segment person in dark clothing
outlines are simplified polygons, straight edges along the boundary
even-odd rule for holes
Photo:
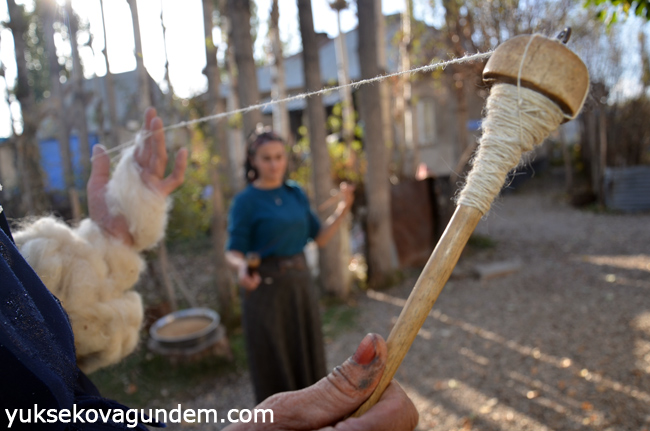
[[[327,374],[317,297],[303,250],[308,241],[313,240],[321,247],[325,245],[339,227],[353,200],[354,187],[343,184],[341,190],[342,199],[333,215],[322,226],[318,218],[311,209],[308,198],[296,182],[285,180],[287,156],[283,140],[270,130],[255,136],[250,142],[246,166],[248,186],[234,198],[229,214],[227,251],[228,262],[237,270],[239,283],[243,289],[243,317],[247,351],[254,390],[258,403],[275,393],[306,388]],[[257,272],[249,274],[246,255],[252,251],[261,257],[261,264]]]

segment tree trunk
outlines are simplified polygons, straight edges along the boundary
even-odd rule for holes
[[[419,152],[417,146],[414,141],[413,134],[412,92],[410,74],[405,74],[401,76],[402,90],[401,98],[402,96],[404,135],[403,139],[404,145],[404,156],[401,174],[407,178],[414,178],[419,160]],[[401,60],[401,70],[404,71],[411,69],[411,38],[412,4],[411,0],[405,0],[406,4],[406,8],[402,15],[402,38],[399,49]]]
[[[391,121],[391,109],[390,86],[390,82],[386,80],[379,81],[381,105],[381,114],[383,130],[383,136],[386,147],[389,151],[394,148],[394,136],[393,121]],[[382,0],[375,0],[376,28],[376,36],[378,59],[379,74],[385,74],[388,72],[385,27],[385,19],[382,10]]]
[[[170,116],[175,117],[177,113],[174,107],[173,97],[174,93],[173,86],[171,82],[169,68],[169,63],[167,51],[167,45],[166,40],[167,32],[167,28],[164,22],[164,9],[161,4],[160,22],[162,27],[163,33],[162,43],[163,47],[163,51],[165,54],[165,66],[164,64],[165,73],[164,78],[166,82],[168,90],[165,99],[167,103]],[[173,123],[175,123],[179,120],[176,118],[172,118]]]
[[[140,94],[138,100],[138,109],[140,113],[144,113],[147,108],[152,105],[152,100],[149,85],[149,77],[143,62],[142,47],[139,24],[137,5],[135,0],[127,0],[131,10],[135,44],[135,49],[136,67],[138,74],[138,90]]]
[[[65,187],[68,192],[75,187],[73,163],[70,148],[69,126],[66,120],[67,118],[66,111],[64,110],[62,85],[60,81],[60,73],[61,67],[58,61],[54,39],[54,25],[57,5],[55,0],[47,0],[42,9],[42,21],[47,55],[50,80],[50,87],[51,95],[49,99],[55,121],[61,157]]]
[[[7,25],[12,32],[14,41],[17,70],[17,81],[14,93],[21,107],[21,113],[23,125],[23,130],[17,141],[17,150],[18,168],[21,172],[22,182],[21,198],[22,211],[33,215],[43,213],[47,208],[47,198],[44,192],[44,185],[43,176],[40,164],[40,151],[36,138],[36,134],[40,118],[35,105],[34,96],[28,83],[27,66],[25,55],[26,46],[23,38],[29,28],[25,21],[23,6],[16,5],[15,0],[7,0],[10,21]]]
[[[104,125],[105,121],[104,108],[101,101],[95,104],[93,114],[95,117],[96,124],[98,125],[97,134],[98,132],[98,140],[102,145],[106,145],[107,139],[107,134]],[[101,98],[102,92],[102,87],[101,83],[99,79],[95,79],[94,82],[95,91]]]
[[[172,311],[178,311],[178,303],[171,279],[170,274],[170,267],[168,253],[165,241],[161,241],[161,242],[158,248],[158,258],[160,269],[162,281],[169,300]]]
[[[461,71],[460,79],[455,79],[454,84],[457,101],[457,122],[459,146],[459,154],[462,154],[468,146],[469,142],[469,135],[467,129],[467,124],[469,120],[467,101],[463,76]]]
[[[235,286],[225,257],[226,229],[226,213],[223,202],[223,197],[218,173],[216,166],[212,166],[210,173],[213,190],[212,199],[213,212],[212,229],[212,235],[214,255],[215,279],[219,302],[219,312],[225,322],[229,322],[232,318]],[[208,106],[209,114],[224,113],[224,106],[219,94],[220,82],[220,76],[217,61],[217,50],[212,38],[213,20],[213,5],[212,0],[203,0],[204,30],[205,34],[207,63],[204,72],[208,80]],[[225,127],[218,127],[215,122],[211,122],[212,138],[214,143],[211,147],[211,154],[216,155],[218,147],[221,148],[222,156],[221,160],[229,160],[227,149]]]
[[[342,103],[342,136],[350,155],[351,167],[357,172],[359,168],[359,160],[352,146],[354,139],[354,131],[356,123],[351,87],[345,87],[340,90],[340,95]],[[338,85],[349,85],[349,74],[347,50],[345,36],[341,28],[341,24],[340,13],[342,8],[337,8],[337,20],[338,34],[336,40],[336,50]],[[341,246],[340,260],[343,271],[343,282],[346,286],[350,286],[352,282],[352,273],[346,270],[352,257],[351,245],[350,228],[352,220],[352,214],[347,214],[341,226],[340,234]]]
[[[641,81],[644,90],[650,87],[650,56],[646,47],[646,37],[644,31],[639,31],[639,36],[638,34],[641,59],[642,69]]]
[[[364,141],[368,161],[367,176],[365,185],[368,205],[367,226],[369,277],[369,285],[383,285],[396,267],[396,261],[393,257],[393,241],[391,225],[390,198],[387,149],[383,135],[380,95],[379,86],[367,85],[361,88],[361,114],[364,119]],[[358,0],[359,34],[359,56],[362,79],[371,78],[377,76],[379,72],[377,59],[376,36],[376,23],[375,0]]]
[[[78,131],[78,139],[80,156],[82,168],[82,179],[84,184],[90,176],[90,147],[85,98],[83,84],[84,78],[83,71],[78,50],[77,39],[78,24],[76,15],[74,15],[71,4],[71,0],[66,0],[66,13],[68,17],[68,27],[72,53],[73,63],[74,113],[75,124]]]
[[[565,190],[567,195],[571,197],[573,190],[573,176],[572,159],[570,151],[566,139],[566,135],[562,126],[559,129],[562,151],[565,173]]]
[[[211,166],[210,173],[213,190],[212,197],[212,204],[213,214],[211,227],[213,247],[215,259],[215,282],[217,287],[219,306],[219,312],[226,326],[231,326],[235,324],[234,319],[235,315],[234,311],[235,295],[236,290],[231,271],[227,264],[225,256],[226,238],[227,212],[225,209],[218,172],[215,166]]]
[[[586,113],[587,137],[589,145],[588,149],[589,153],[590,171],[591,181],[590,185],[593,193],[597,200],[599,199],[600,181],[600,174],[599,170],[600,164],[600,158],[599,154],[600,144],[598,136],[598,125],[596,109],[592,109]]]
[[[279,11],[278,0],[273,0],[270,18],[269,33],[269,37],[272,48],[272,61],[271,65],[272,91],[271,95],[274,100],[279,100],[287,97],[284,65],[282,47],[279,31]],[[285,103],[273,104],[273,129],[283,137],[291,147],[293,143],[290,128],[289,113]]]
[[[164,99],[166,106],[163,111],[168,118],[171,124],[178,124],[181,118],[181,115],[174,102],[174,89],[170,77],[166,38],[167,34],[167,28],[164,22],[164,9],[161,4],[160,20],[163,31],[163,48],[165,55],[165,73],[164,77],[167,84],[167,93]],[[168,132],[169,137],[169,141],[171,148],[181,148],[187,140],[186,141],[187,129],[174,129]]]
[[[246,157],[246,142],[243,129],[241,122],[234,121],[228,124],[228,142],[230,158],[230,165],[233,170],[233,175],[230,180],[231,186],[231,194],[234,195],[245,187],[246,182],[244,177],[245,173],[244,165]],[[241,106],[238,95],[235,89],[238,81],[232,45],[228,44],[227,51],[228,60],[227,65],[229,80],[231,84],[229,96],[227,100],[227,111],[233,111],[239,109]]]
[[[238,71],[238,90],[240,102],[243,107],[259,103],[260,99],[257,80],[256,69],[253,53],[253,43],[251,35],[251,27],[250,22],[251,18],[250,5],[250,0],[227,0],[227,14],[230,20],[229,37],[229,43],[233,44],[236,63]],[[254,131],[255,126],[262,120],[261,114],[259,110],[254,110],[243,115],[243,124],[244,134],[247,136]]]
[[[457,122],[458,144],[457,150],[458,160],[462,160],[466,154],[466,152],[469,142],[469,135],[467,129],[467,123],[469,118],[465,85],[466,72],[468,67],[462,64],[453,66],[453,81],[457,104]],[[467,23],[468,20],[460,17],[459,3],[455,0],[443,0],[443,5],[446,11],[445,17],[448,37],[452,44],[453,53],[457,57],[462,57],[465,53],[462,42],[466,40],[471,41],[471,39],[465,37],[461,22]],[[452,186],[456,188],[455,179],[457,176],[462,174],[462,172],[454,172]]]
[[[601,105],[598,111],[599,116],[598,118],[599,132],[598,130],[599,138],[599,156],[598,179],[598,187],[597,192],[598,198],[598,202],[601,207],[605,206],[604,180],[605,174],[605,170],[607,166],[607,130],[605,106]]]
[[[102,51],[105,59],[106,73],[104,78],[107,101],[108,115],[110,126],[109,138],[107,144],[109,148],[119,145],[120,135],[120,126],[118,118],[115,97],[115,92],[113,76],[110,70],[110,65],[108,56],[107,45],[106,30],[104,16],[103,0],[100,0],[100,4],[103,30],[104,43],[104,47]]]
[[[342,137],[348,148],[350,148],[354,137],[354,129],[355,125],[353,101],[350,87],[345,87],[340,90],[340,95],[342,102]],[[341,87],[349,83],[348,71],[347,50],[345,40],[345,36],[341,29],[340,11],[337,12],[338,35],[337,35],[335,48],[336,52],[337,68],[338,83]]]
[[[233,121],[225,122],[222,127],[228,129],[227,143],[229,148],[229,168],[232,176],[230,177],[231,194],[235,194],[244,188],[245,183],[244,174],[244,164],[246,155],[245,142],[243,129],[240,121],[233,119]],[[239,109],[240,105],[237,91],[238,85],[237,69],[236,64],[233,45],[229,35],[230,22],[227,16],[221,13],[222,27],[222,39],[227,42],[227,46],[225,54],[226,71],[228,78],[230,91],[226,103],[226,110],[231,111]]]
[[[213,39],[213,15],[214,11],[213,0],[203,0],[204,32],[204,38],[206,42],[206,66],[202,73],[206,76],[208,82],[207,101],[207,107],[208,115],[220,114],[225,112],[225,104],[220,95],[221,78],[217,58],[217,53],[218,49],[215,45]],[[229,150],[227,143],[225,127],[219,125],[214,121],[210,123],[210,128],[212,132],[213,139],[219,144],[212,149],[214,153],[220,152],[222,157],[226,161],[230,159]],[[232,169],[227,162],[229,178],[232,178]]]
[[[326,141],[326,125],[325,110],[320,95],[307,98],[307,109],[309,120],[309,134],[311,154],[313,181],[316,203],[318,207],[329,198],[332,187],[330,159]],[[313,24],[311,0],[298,0],[298,6],[300,29],[303,47],[303,69],[307,91],[320,90],[321,82],[319,56],[319,51]],[[349,292],[349,287],[343,283],[343,272],[339,258],[341,251],[340,234],[336,233],[325,247],[319,250],[320,276],[324,291],[339,298],[346,298]],[[324,218],[324,212],[319,211],[322,220]]]

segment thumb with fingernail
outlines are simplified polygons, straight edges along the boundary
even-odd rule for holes
[[[255,429],[274,430],[319,430],[324,431],[329,429],[356,431],[368,430],[379,431],[400,431],[413,430],[417,423],[417,411],[406,395],[396,383],[392,384],[385,393],[387,400],[381,401],[360,418],[352,418],[339,422],[351,414],[372,394],[382,375],[386,364],[387,351],[385,342],[381,336],[370,333],[362,340],[354,354],[341,365],[336,367],[330,374],[312,386],[298,391],[276,394],[258,405],[257,409],[271,409],[274,414],[274,423],[258,424]],[[226,428],[233,431],[247,429],[242,424]]]

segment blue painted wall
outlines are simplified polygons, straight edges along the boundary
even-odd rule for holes
[[[46,184],[45,188],[47,192],[65,190],[65,182],[63,172],[63,164],[58,141],[54,139],[47,139],[39,142],[41,157],[41,165],[45,175],[45,180]],[[76,136],[70,136],[70,147],[73,157],[73,166],[76,186],[79,188],[85,187],[85,182],[82,178],[82,166],[80,156],[79,138]],[[100,141],[96,134],[91,134],[89,137],[90,150],[92,155],[92,147]]]

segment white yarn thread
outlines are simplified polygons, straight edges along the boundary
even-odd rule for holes
[[[390,78],[407,74],[412,74],[426,72],[445,68],[450,65],[459,64],[485,59],[491,56],[493,51],[479,53],[423,66],[404,71],[396,72],[354,82],[348,84],[325,88],[315,91],[307,92],[277,100],[273,100],[226,112],[202,117],[201,118],[180,122],[163,128],[163,131],[186,127],[192,125],[214,120],[218,120],[230,117],[239,114],[244,114],[256,110],[282,103],[293,101],[337,91],[344,88],[357,88],[364,85],[385,80]],[[119,151],[136,143],[136,139],[134,139],[107,150],[108,154]],[[142,136],[143,140],[152,135],[147,133]]]
[[[521,77],[525,59],[527,55],[530,46],[533,41],[539,34],[533,34],[529,39],[528,43],[527,43],[519,66],[517,79],[518,99],[517,103],[519,116],[520,130],[520,140],[523,140],[523,137],[521,135],[522,124],[521,111],[521,106],[522,102],[521,97]]]
[[[473,167],[468,176],[466,184],[458,199],[458,204],[473,207],[485,214],[489,211],[492,202],[504,184],[507,173],[518,165],[522,154],[533,149],[535,145],[539,145],[549,134],[559,126],[565,117],[560,107],[542,94],[524,87],[502,83],[494,86],[486,104],[486,116],[482,123],[482,135],[477,153],[472,163]]]

